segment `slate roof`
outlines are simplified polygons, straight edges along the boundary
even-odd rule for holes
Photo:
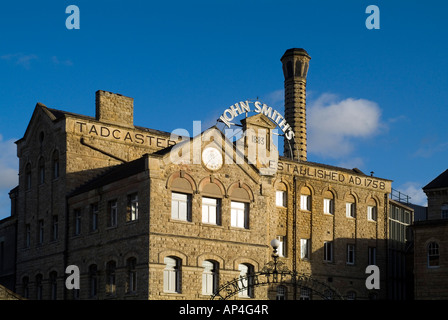
[[[432,189],[448,187],[448,169],[447,169],[428,184],[424,187],[423,188],[424,190],[428,189]]]

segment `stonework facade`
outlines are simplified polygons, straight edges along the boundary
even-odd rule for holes
[[[272,258],[271,239],[279,239],[279,259],[289,270],[314,278],[348,299],[386,298],[386,285],[389,193],[392,181],[366,175],[357,169],[346,169],[306,161],[305,82],[309,57],[303,49],[288,51],[283,59],[285,74],[285,92],[290,90],[291,82],[300,80],[299,97],[288,93],[285,104],[285,117],[295,133],[292,155],[280,156],[272,141],[275,124],[263,113],[242,120],[243,128],[255,134],[243,136],[243,143],[231,141],[214,126],[191,139],[183,140],[161,131],[133,126],[133,99],[104,91],[96,92],[96,118],[53,109],[37,104],[24,137],[17,142],[17,153],[20,160],[17,192],[17,236],[16,291],[29,299],[208,299],[222,285],[236,278],[259,272]],[[320,299],[325,293],[315,294],[305,288],[293,288],[287,284],[245,288],[235,295],[235,299]],[[80,269],[80,289],[68,291],[65,287],[65,268],[74,264]],[[380,290],[368,290],[365,286],[367,265],[378,265],[380,272]],[[289,61],[294,61],[294,73],[301,79],[290,79]],[[255,155],[247,150],[258,150]]]
[[[447,253],[448,241],[448,170],[442,173],[422,189],[427,194],[428,202],[428,219],[423,221],[416,221],[413,227],[415,240],[414,257],[414,267],[415,283],[414,288],[415,294],[415,298],[421,300],[444,300],[448,298],[448,255]]]

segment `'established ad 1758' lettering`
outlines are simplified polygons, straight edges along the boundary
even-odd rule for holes
[[[338,172],[334,171],[311,167],[288,163],[278,161],[278,171],[283,172],[291,173],[297,175],[311,177],[331,181],[351,184],[357,186],[366,187],[375,189],[386,190],[386,182],[374,178],[362,176],[363,177]]]
[[[126,142],[149,146],[162,148],[171,146],[176,144],[176,142],[169,139],[157,136],[153,136],[143,132],[136,132],[115,128],[110,127],[102,125],[96,125],[84,122],[77,121],[75,128],[79,133],[91,135],[104,138],[110,138],[118,141],[119,140]]]

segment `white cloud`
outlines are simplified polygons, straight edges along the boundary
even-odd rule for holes
[[[367,138],[373,136],[378,133],[382,125],[380,121],[381,110],[375,102],[363,99],[348,98],[343,100],[338,99],[337,95],[329,94],[323,94],[318,98],[307,106],[307,120],[308,142],[307,144],[308,152],[323,156],[335,158],[340,158],[348,155],[354,150],[354,139]],[[363,159],[357,159],[358,162]]]
[[[413,204],[424,206],[427,206],[427,197],[425,193],[423,192],[421,184],[420,184],[416,182],[407,182],[397,187],[392,187],[395,189],[399,191],[402,195],[410,197],[409,202]]]
[[[25,69],[29,69],[31,65],[31,61],[33,60],[37,60],[39,58],[34,54],[30,54],[17,53],[13,54],[8,54],[0,56],[0,59],[8,61],[10,61],[25,68]]]
[[[0,189],[8,188],[11,189],[18,184],[18,159],[16,153],[16,147],[14,138],[3,142],[3,137],[0,133],[0,150],[3,150],[0,154]]]
[[[362,168],[364,165],[364,160],[360,157],[351,157],[351,158],[343,160],[343,161],[337,164],[339,167],[348,168]]]
[[[18,184],[18,159],[16,155],[16,150],[15,139],[12,139],[4,141],[2,136],[0,133],[0,150],[2,151],[0,154],[0,219],[1,219],[10,215],[10,202],[8,192]]]
[[[264,97],[262,98],[263,102],[274,108],[281,111],[284,105],[284,89],[280,89],[269,93]]]
[[[74,63],[70,60],[69,59],[65,60],[61,60],[56,56],[52,56],[52,61],[55,65],[59,65],[72,66],[73,64]]]

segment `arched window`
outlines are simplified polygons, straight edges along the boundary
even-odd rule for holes
[[[250,196],[247,190],[243,188],[239,187],[234,189],[233,189],[230,195],[231,201],[231,226],[234,227],[249,229],[249,210]]]
[[[372,198],[370,198],[367,204],[367,219],[370,221],[377,221],[377,208],[376,201]]]
[[[212,295],[216,290],[218,286],[219,276],[218,269],[218,265],[217,261],[205,260],[202,265],[204,269],[203,271],[202,278],[202,294],[205,295]]]
[[[333,300],[333,291],[332,291],[328,289],[327,288],[324,292],[324,299],[327,300]]]
[[[164,258],[165,267],[163,277],[163,284],[164,292],[171,293],[181,293],[181,260],[176,257],[169,256]]]
[[[109,261],[106,265],[106,293],[110,295],[112,295],[116,293],[116,262],[114,261]]]
[[[346,198],[346,217],[355,218],[356,216],[356,203],[355,199],[353,195],[349,194]]]
[[[221,200],[223,196],[221,190],[217,184],[213,183],[207,183],[203,188],[201,192],[202,196],[202,222],[208,224],[221,225]]]
[[[45,161],[43,157],[40,157],[38,163],[39,180],[39,184],[43,184],[45,181]]]
[[[324,194],[324,213],[333,215],[335,206],[334,203],[334,196],[332,192],[330,191],[326,191]]]
[[[89,279],[90,293],[89,291],[90,298],[94,298],[97,296],[98,290],[98,274],[97,265],[95,264],[93,264],[89,266]]]
[[[23,297],[27,299],[29,298],[29,278],[28,276],[24,276],[22,280],[22,287]]]
[[[428,244],[427,251],[427,255],[428,267],[431,268],[435,267],[439,267],[439,247],[438,243],[434,242],[432,242]]]
[[[31,164],[29,163],[27,163],[25,167],[25,186],[26,190],[29,190],[31,187]]]
[[[282,285],[281,285],[277,286],[276,300],[286,300],[286,287]]]
[[[191,184],[188,179],[180,177],[174,179],[171,186],[172,194],[172,198],[171,205],[172,203],[171,214],[171,218],[173,219],[185,221],[191,221],[191,213],[192,197],[193,189]]]
[[[39,275],[36,275],[35,279],[36,297],[37,300],[42,300],[43,296],[41,295],[43,294],[42,281],[43,277],[42,274],[37,274]]]
[[[132,257],[128,259],[127,260],[127,292],[130,293],[136,292],[137,281],[136,262],[136,258]]]
[[[283,183],[278,183],[276,187],[276,206],[279,207],[287,207],[287,189],[285,184]]]
[[[300,197],[300,206],[301,210],[306,211],[311,211],[311,190],[307,187],[303,187],[301,188]]]
[[[305,287],[301,287],[300,290],[300,295],[299,300],[311,300],[311,290],[309,288]]]
[[[349,291],[348,293],[347,291],[346,299],[349,300],[355,300],[356,298],[356,292],[354,291]]]
[[[57,273],[56,271],[52,271],[49,276],[50,276],[50,280],[51,298],[52,300],[56,300],[57,298]]]
[[[53,179],[57,179],[59,177],[60,173],[59,153],[56,149],[53,153],[52,158],[52,165]]]
[[[254,296],[253,291],[254,293],[253,287],[254,281],[253,277],[254,271],[254,267],[250,264],[240,264],[238,265],[238,269],[240,272],[240,287],[244,289],[239,292],[239,297],[253,298]]]

